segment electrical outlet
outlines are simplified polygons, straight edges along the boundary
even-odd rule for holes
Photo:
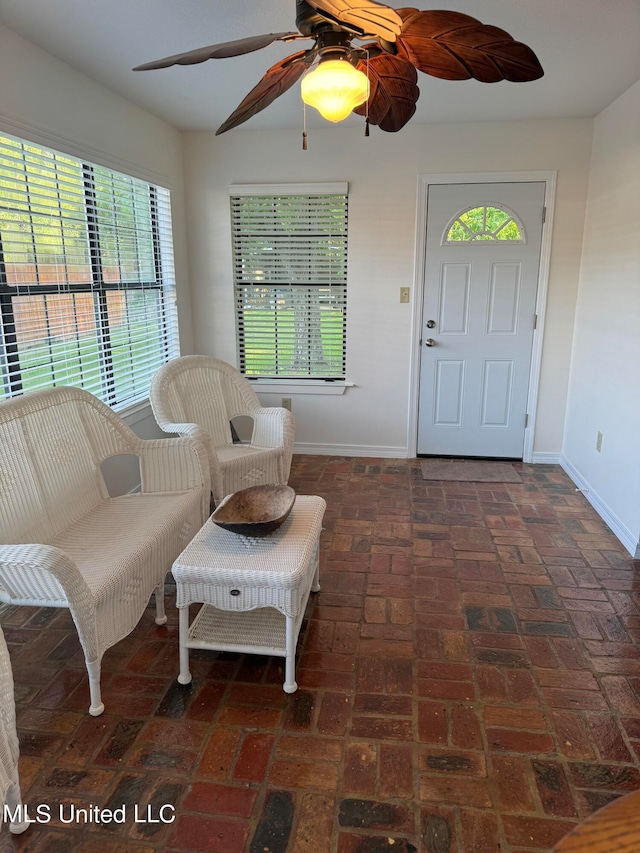
[[[282,408],[284,408],[290,411],[291,411],[291,398],[282,398],[282,402],[281,404]]]
[[[400,300],[399,298],[400,303],[409,303],[410,299],[410,287],[401,287],[400,290]]]
[[[599,431],[597,433],[596,446],[596,450],[597,452],[601,452],[603,437],[603,433]]]

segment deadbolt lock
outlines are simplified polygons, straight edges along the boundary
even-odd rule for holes
[[[427,328],[434,328],[436,325],[436,321],[434,320],[428,320],[426,323]]]

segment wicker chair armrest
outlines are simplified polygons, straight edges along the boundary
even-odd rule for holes
[[[204,432],[196,426],[194,436],[140,441],[137,450],[140,459],[141,481],[141,491],[146,493],[180,491],[201,487],[203,491],[203,519],[208,514],[210,489],[209,461],[206,447],[196,434]]]
[[[169,434],[195,439],[203,444],[206,452],[210,457],[212,450],[212,443],[210,435],[202,426],[192,423],[179,423],[166,421],[162,420],[157,423],[163,431]]]
[[[11,599],[68,602],[70,594],[77,585],[80,590],[87,585],[75,564],[63,551],[55,547],[41,544],[0,545],[0,585]]]
[[[95,608],[93,597],[87,583],[76,565],[65,552],[58,548],[43,544],[20,544],[16,545],[0,545],[0,597],[9,603],[41,606],[46,602],[53,606],[68,606],[78,629],[81,642],[90,661],[98,656],[98,644],[94,618]]]
[[[219,494],[222,490],[223,476],[222,469],[213,444],[210,434],[198,424],[188,423],[179,423],[162,420],[157,421],[163,431],[193,438],[201,442],[204,446],[205,450],[205,454],[208,459],[209,470],[210,474],[210,491],[214,494]]]
[[[295,418],[289,410],[279,407],[263,407],[254,413],[254,426],[251,444],[256,446],[274,448],[284,448],[287,452],[292,452],[295,433]]]

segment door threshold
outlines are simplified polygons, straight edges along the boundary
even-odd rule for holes
[[[485,456],[472,456],[448,455],[436,454],[418,453],[417,458],[457,459],[460,460],[487,461],[493,461],[498,462],[502,461],[509,462],[521,462],[523,461],[522,457],[507,457]]]

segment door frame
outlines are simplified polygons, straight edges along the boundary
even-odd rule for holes
[[[411,356],[407,445],[410,456],[417,457],[419,381],[420,377],[422,314],[423,316],[426,242],[426,232],[428,217],[428,191],[429,185],[545,182],[545,195],[544,204],[546,212],[542,230],[539,268],[535,310],[537,321],[533,336],[527,407],[528,418],[524,436],[523,462],[532,462],[545,320],[553,227],[557,171],[541,171],[485,173],[418,174],[415,248],[413,316],[411,336]]]

